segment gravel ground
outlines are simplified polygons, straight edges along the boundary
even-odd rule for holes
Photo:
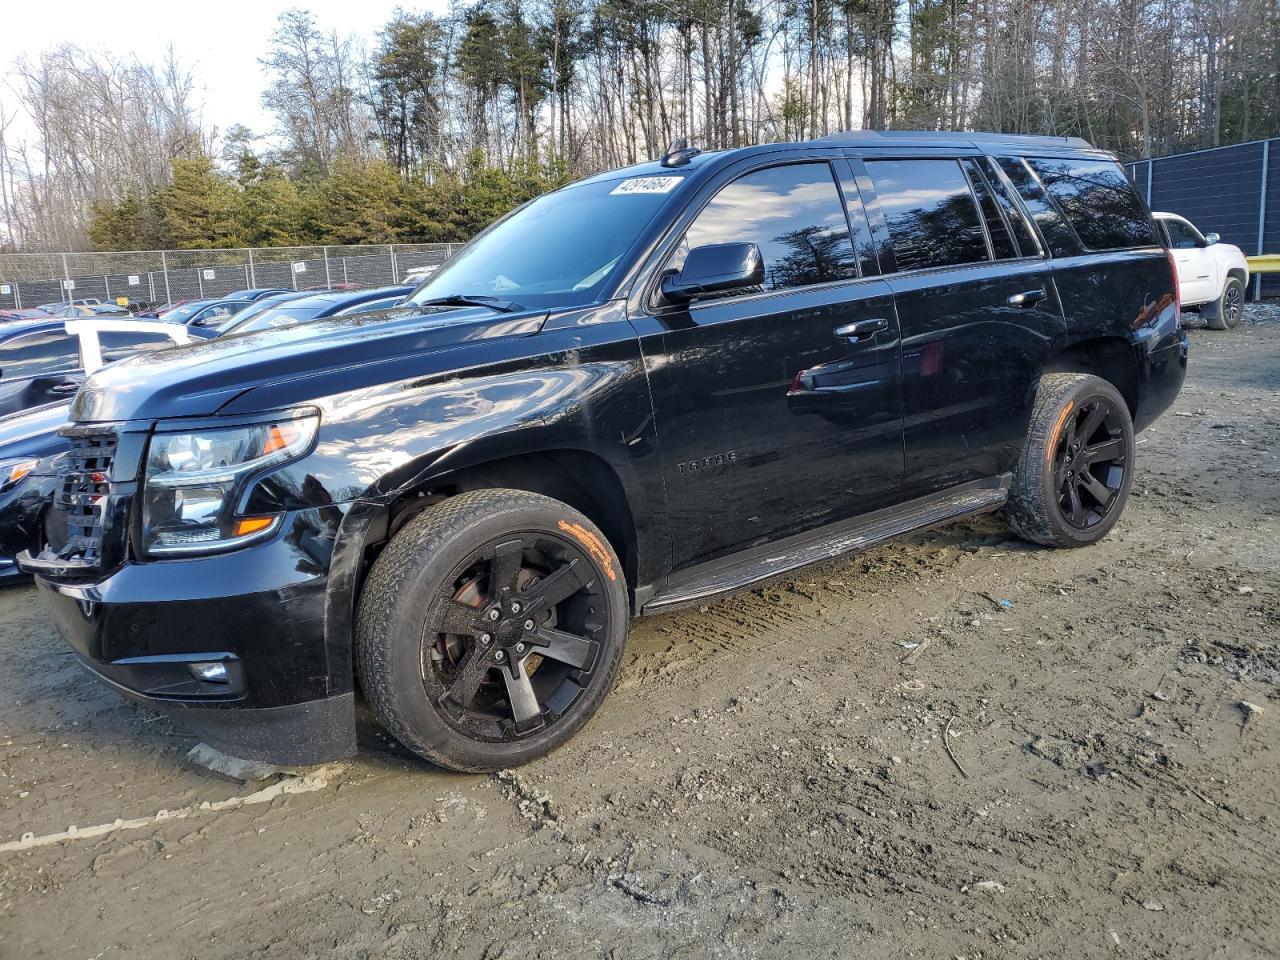
[[[411,759],[366,723],[358,759],[308,778],[241,786],[186,762],[193,739],[166,719],[124,701],[79,672],[28,586],[0,592],[0,844],[77,828],[75,838],[33,849],[0,849],[0,956],[34,958],[796,957],[1067,957],[1254,958],[1280,955],[1280,343],[1280,307],[1254,307],[1236,332],[1193,331],[1191,376],[1176,408],[1139,438],[1139,472],[1126,516],[1102,545],[1074,552],[1039,550],[1012,539],[997,518],[945,527],[693,611],[636,622],[619,684],[597,719],[564,750],[517,772],[490,777],[450,775]]]

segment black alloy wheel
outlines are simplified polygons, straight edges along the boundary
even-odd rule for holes
[[[1091,398],[1071,411],[1060,433],[1054,457],[1054,480],[1058,493],[1058,506],[1065,521],[1073,527],[1083,530],[1103,522],[1118,502],[1125,483],[1128,460],[1123,421],[1108,399],[1099,396]]]
[[[521,531],[477,549],[458,565],[459,575],[443,586],[422,639],[422,678],[427,695],[439,705],[443,717],[460,732],[474,739],[499,742],[522,737],[558,722],[582,693],[597,662],[601,635],[610,632],[610,609],[588,554],[577,542],[535,531]]]
[[[1136,446],[1129,407],[1115,385],[1097,376],[1075,372],[1045,373],[1039,381],[1026,440],[1012,472],[1004,514],[1014,531],[1029,542],[1056,547],[1082,547],[1104,538],[1120,517],[1132,482]]]
[[[568,505],[542,495],[510,489],[487,489],[460,493],[422,511],[394,534],[374,563],[362,589],[356,619],[356,666],[363,691],[379,720],[400,742],[421,756],[450,769],[475,772],[494,771],[528,762],[562,745],[592,717],[609,692],[619,669],[629,621],[628,590],[621,564],[612,545],[590,519]]]

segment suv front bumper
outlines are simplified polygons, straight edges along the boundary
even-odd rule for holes
[[[124,565],[92,582],[51,578],[36,568],[36,584],[59,630],[86,669],[118,691],[173,716],[211,745],[237,757],[289,764],[319,763],[352,755],[356,749],[351,663],[349,643],[332,655],[325,641],[332,525],[306,511],[290,516],[280,533],[266,542],[225,554]],[[224,664],[227,682],[200,680],[192,664]]]

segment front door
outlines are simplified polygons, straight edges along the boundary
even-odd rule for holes
[[[1168,235],[1175,262],[1181,303],[1189,305],[1201,304],[1215,298],[1216,290],[1213,259],[1210,255],[1205,240],[1191,224],[1179,218],[1168,217],[1161,220]]]
[[[693,220],[663,270],[678,269],[690,248],[713,243],[754,242],[764,255],[765,277],[762,286],[680,307],[659,305],[637,322],[649,374],[666,479],[675,569],[802,531],[880,505],[896,496],[903,468],[898,334],[889,285],[876,278],[860,278],[842,195],[826,160],[773,166],[748,172],[720,187]],[[861,205],[855,197],[851,208],[861,218]]]

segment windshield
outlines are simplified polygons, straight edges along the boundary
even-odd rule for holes
[[[225,333],[243,333],[287,326],[313,319],[331,305],[327,302],[295,305],[275,305],[249,316],[238,316],[221,331]]]
[[[526,307],[572,306],[595,302],[611,272],[680,182],[679,175],[594,182],[573,186],[536,199],[475,238],[451,262],[433,275],[408,301],[416,304],[447,297],[496,298]]]
[[[184,323],[195,314],[211,304],[207,301],[198,301],[176,307],[161,314],[159,318],[165,322]]]

